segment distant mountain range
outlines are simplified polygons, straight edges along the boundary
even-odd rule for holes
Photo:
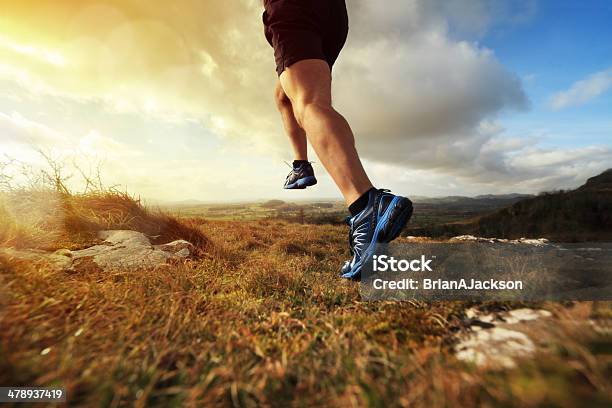
[[[414,202],[438,204],[447,203],[460,203],[469,204],[484,200],[490,200],[491,202],[500,201],[508,201],[513,202],[522,199],[535,196],[530,194],[510,193],[512,194],[493,194],[479,195],[474,197],[462,196],[449,196],[439,197],[417,196],[410,196],[410,199]],[[207,206],[213,204],[233,204],[234,202],[223,203],[193,199],[186,199],[188,200],[174,201],[170,202],[164,201],[148,200],[148,203],[164,207],[186,207]],[[321,203],[330,203],[343,202],[339,199],[331,199],[317,198],[310,200],[295,200],[296,202],[304,204]],[[259,200],[266,206],[277,202],[284,205],[285,201],[273,199],[274,200]],[[245,204],[249,202],[243,201],[236,201],[235,203]],[[257,201],[252,202],[257,204]]]
[[[413,234],[421,233],[425,235],[444,236],[464,234],[470,234],[487,237],[511,238],[530,237],[544,237],[552,240],[568,242],[591,241],[605,241],[612,240],[612,169],[608,169],[599,175],[589,178],[584,185],[574,190],[545,193],[521,199],[507,207],[471,220],[439,225],[424,231],[412,230]]]
[[[535,196],[531,194],[509,193],[511,194],[490,194],[480,195],[472,197],[466,196],[445,196],[441,197],[415,196],[411,195],[410,198],[413,202],[451,202],[466,201],[483,200],[487,199],[492,200],[507,200],[520,199]]]

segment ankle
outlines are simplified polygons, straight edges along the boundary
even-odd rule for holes
[[[371,191],[376,191],[376,188],[372,187],[366,191],[361,194],[358,198],[349,205],[349,211],[351,216],[355,216],[366,208],[368,204]]]
[[[307,164],[310,162],[307,160],[297,159],[293,161],[293,167],[296,168],[302,165]]]

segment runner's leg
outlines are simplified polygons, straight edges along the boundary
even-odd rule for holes
[[[322,163],[337,185],[349,206],[371,188],[372,184],[367,175],[358,156],[352,131],[346,119],[333,108],[331,102],[331,72],[327,62],[319,59],[306,59],[295,63],[284,70],[280,76],[280,83],[285,93],[291,101],[296,121],[306,133],[310,142]]]
[[[274,92],[276,105],[279,112],[280,112],[285,131],[289,137],[294,153],[294,160],[308,160],[307,155],[307,143],[306,134],[295,118],[292,103],[285,93],[279,81],[278,80]]]

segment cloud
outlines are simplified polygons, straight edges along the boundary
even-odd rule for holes
[[[91,152],[101,149],[110,154],[130,149],[146,152],[150,160],[141,156],[129,164],[138,170],[113,172],[119,183],[133,183],[151,196],[155,188],[146,176],[166,162],[174,194],[198,193],[188,181],[196,180],[194,174],[234,173],[230,165],[251,159],[266,176],[257,179],[273,182],[274,161],[281,155],[286,155],[289,147],[271,96],[276,79],[273,54],[263,35],[260,0],[215,1],[179,0],[172,2],[105,0],[57,0],[32,3],[0,0],[2,36],[0,78],[17,83],[33,95],[20,95],[23,100],[52,100],[72,114],[58,129],[79,128],[68,133],[71,143]],[[470,0],[388,0],[382,4],[368,0],[349,0],[350,26],[349,39],[334,70],[334,104],[351,122],[361,155],[374,172],[386,166],[406,175],[408,183],[416,173],[421,180],[455,180],[458,188],[499,187],[495,180],[517,181],[533,180],[533,186],[542,187],[555,167],[538,165],[537,158],[550,161],[553,155],[565,152],[568,165],[583,169],[589,167],[580,152],[560,150],[546,151],[537,148],[537,141],[527,138],[506,138],[497,120],[499,113],[527,109],[529,105],[520,78],[498,62],[493,51],[480,46],[476,40],[494,27],[522,24],[537,12],[536,1]],[[189,128],[190,138],[160,131],[165,121]],[[178,139],[189,141],[189,167],[176,160],[184,143],[174,143]],[[275,191],[248,178],[249,194],[265,191],[268,197]],[[63,113],[50,104],[45,110],[60,118]],[[196,149],[202,149],[202,160],[192,159]],[[211,191],[224,187],[201,181]],[[143,143],[154,137],[156,151]],[[197,143],[197,138],[214,140],[209,144]],[[92,115],[94,109],[107,111],[104,115]],[[169,176],[157,179],[160,189]],[[47,143],[40,134],[34,143]],[[127,147],[117,147],[114,142],[123,142]],[[606,153],[589,151],[602,158]],[[531,160],[516,158],[526,154]],[[241,171],[235,177],[248,177]],[[37,111],[46,108],[35,104]]]
[[[427,31],[402,41],[391,36],[387,39],[355,46],[346,54],[338,69],[336,96],[336,103],[349,118],[359,136],[366,143],[401,143],[419,138],[435,138],[441,143],[459,133],[472,131],[484,120],[505,109],[524,109],[528,104],[519,79],[504,69],[488,50],[481,50],[468,43],[452,41],[438,31]],[[359,89],[359,97],[355,97],[354,89]]]
[[[591,75],[584,79],[577,81],[568,89],[554,94],[550,99],[550,105],[555,111],[574,106],[580,106],[601,95],[608,91],[612,86],[612,68],[598,72]]]
[[[271,91],[275,78],[271,53],[263,35],[261,20],[261,6],[258,1],[210,2],[187,0],[175,2],[172,7],[158,2],[142,1],[131,2],[86,0],[76,3],[72,1],[43,1],[35,8],[25,3],[0,1],[12,46],[1,50],[3,63],[11,65],[13,75],[37,84],[36,79],[43,78],[46,88],[35,91],[103,100],[109,106],[119,109],[203,119],[212,124],[225,123],[224,136],[243,137],[257,141],[270,139],[269,134],[281,134],[273,109]],[[61,67],[42,63],[16,50],[30,49],[45,50],[46,55],[61,55],[64,62]]]
[[[412,169],[426,169],[430,171],[476,177],[482,169],[483,161],[496,174],[511,170],[497,157],[485,154],[486,144],[500,133],[495,118],[503,111],[521,111],[527,109],[529,104],[519,77],[505,69],[496,59],[493,52],[469,41],[456,39],[451,34],[456,26],[473,26],[478,34],[508,11],[494,7],[495,2],[476,1],[470,2],[453,1],[447,2],[425,1],[421,2],[395,2],[389,7],[380,8],[375,2],[359,2],[351,11],[352,30],[346,49],[340,57],[334,80],[334,101],[339,110],[346,116],[354,130],[359,150],[363,157],[375,162],[390,163]]]
[[[117,109],[133,109],[162,114],[173,112],[203,119],[222,135],[275,151],[286,148],[286,142],[271,98],[275,77],[272,51],[263,38],[260,1],[212,2],[182,0],[169,7],[164,3],[145,1],[126,2],[85,0],[78,3],[66,1],[43,2],[35,11],[31,6],[12,3],[5,6],[8,21],[26,20],[32,31],[13,30],[12,49],[38,50],[36,55],[62,55],[63,66],[42,66],[26,59],[18,51],[10,58],[26,77],[44,77],[47,85],[75,95],[102,99]],[[456,41],[450,37],[449,28],[474,27],[480,32],[509,11],[500,2],[476,0],[389,2],[382,8],[367,0],[350,1],[351,29],[348,43],[337,69],[337,100],[351,118],[357,134],[373,138],[403,134],[405,138],[438,135],[477,126],[479,121],[503,109],[522,108],[526,103],[519,79],[502,67],[490,51],[468,42]],[[354,94],[355,85],[366,92],[358,98]],[[46,41],[36,47],[29,44]]]
[[[61,143],[66,141],[66,137],[59,132],[43,124],[31,120],[24,117],[19,112],[13,112],[10,114],[0,112],[0,132],[3,142],[7,143],[9,142],[37,146]]]
[[[506,165],[512,170],[505,175],[494,180],[483,177],[494,190],[502,190],[510,185],[523,191],[535,192],[569,188],[574,188],[584,183],[586,179],[601,172],[609,167],[612,160],[612,148],[604,146],[590,146],[575,148],[543,148],[536,146],[530,146],[505,156]]]
[[[586,179],[610,167],[612,160],[612,148],[603,146],[593,146],[578,148],[553,148],[545,149],[537,146],[534,141],[527,139],[515,139],[510,143],[504,138],[493,138],[487,143],[487,147],[477,154],[478,160],[471,166],[452,168],[439,168],[434,171],[430,169],[409,168],[391,163],[377,163],[371,166],[373,181],[401,193],[411,194],[418,185],[418,194],[434,196],[461,195],[476,195],[486,193],[507,193],[511,192],[532,193],[561,189],[574,188],[584,183]]]
[[[0,132],[2,143],[0,147],[0,156],[5,155],[33,164],[39,164],[41,157],[38,151],[44,152],[59,160],[67,158],[71,160],[82,158],[82,163],[92,158],[105,159],[109,158],[113,161],[132,159],[139,154],[127,145],[101,133],[96,129],[89,128],[81,133],[68,133],[62,132],[39,121],[25,116],[18,112],[14,111],[9,114],[0,111]],[[15,152],[18,152],[20,157],[13,157]]]
[[[362,1],[352,1],[348,4],[353,28],[366,24],[369,29],[351,33],[351,36],[360,36],[359,41],[388,35],[389,31],[394,31],[406,38],[420,32],[425,28],[438,28],[449,29],[461,36],[481,36],[495,26],[512,26],[530,21],[537,12],[537,0],[429,0],[425,1],[387,1],[382,8],[374,2]],[[372,25],[370,21],[379,21],[377,25]]]

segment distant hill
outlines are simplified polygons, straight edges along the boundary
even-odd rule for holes
[[[187,199],[187,200],[169,202],[165,202],[159,203],[163,206],[168,207],[192,207],[209,204],[205,201],[193,199]]]
[[[501,194],[495,195],[493,194],[479,195],[473,198],[478,199],[494,199],[499,200],[506,199],[511,200],[528,198],[529,197],[533,197],[533,195],[529,194],[509,193],[511,194]]]
[[[545,237],[552,240],[570,242],[612,240],[612,168],[597,176],[588,179],[584,185],[574,190],[544,193],[537,196],[521,200],[507,207],[476,219],[460,223],[451,223],[439,226],[431,233],[434,235],[445,235],[468,234],[490,237],[510,238],[529,237]]]
[[[269,200],[261,204],[261,207],[266,208],[277,208],[282,206],[286,204],[284,201],[275,199],[271,199],[273,200]]]
[[[585,184],[577,189],[579,191],[597,191],[601,192],[606,191],[612,191],[612,168],[605,171],[599,175],[592,177],[587,180]]]
[[[488,205],[492,202],[515,202],[523,198],[534,197],[530,194],[526,194],[512,193],[510,194],[495,194],[479,195],[474,197],[462,196],[426,197],[428,196],[410,196],[411,200],[416,203],[447,204],[455,203],[460,204],[468,204],[472,205],[481,202]]]

